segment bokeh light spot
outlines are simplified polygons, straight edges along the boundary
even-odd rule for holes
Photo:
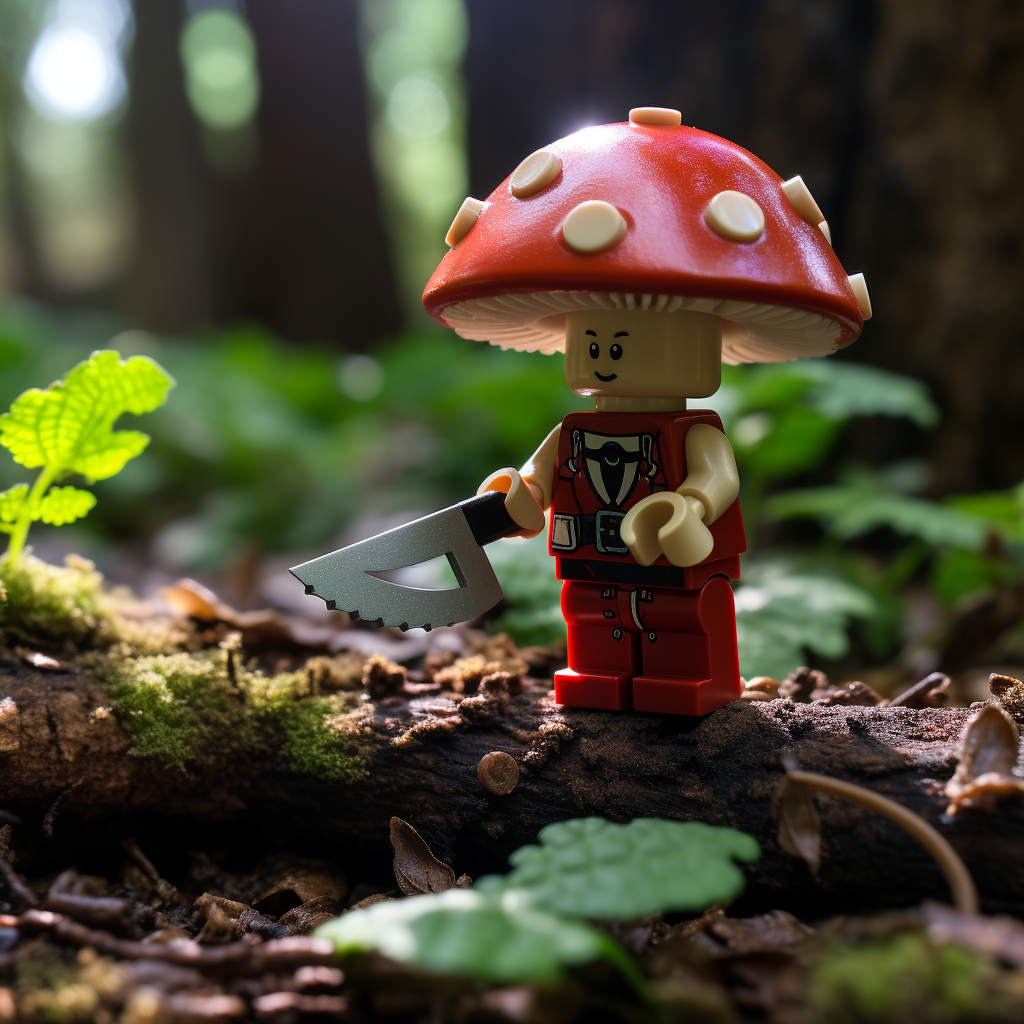
[[[387,104],[387,116],[394,130],[402,135],[412,138],[424,139],[442,133],[448,124],[450,115],[449,103],[442,87],[435,76],[427,72],[417,72],[404,76],[392,89]]]
[[[362,402],[370,401],[380,393],[384,384],[384,372],[380,363],[372,357],[364,354],[354,354],[344,359],[340,365],[339,384],[343,393],[353,401]]]
[[[34,107],[45,116],[73,120],[91,120],[110,112],[122,101],[126,87],[118,53],[112,44],[85,30],[57,24],[43,31],[33,48],[26,67],[24,86],[27,97]]]
[[[228,130],[240,127],[251,119],[259,99],[259,79],[255,61],[256,51],[254,38],[247,22],[234,12],[214,8],[191,17],[183,30],[180,49],[185,71],[188,97],[195,113],[209,128]]]

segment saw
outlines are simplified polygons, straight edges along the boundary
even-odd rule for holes
[[[481,615],[503,598],[501,588],[482,546],[520,530],[505,508],[503,492],[488,491],[448,508],[291,568],[290,572],[305,586],[305,591],[324,600],[328,608],[345,611],[354,619],[361,619],[377,626],[396,626],[404,630],[419,627],[429,630],[438,625],[453,625]],[[446,556],[459,586],[446,589],[427,589],[405,586],[380,577],[384,574],[441,556]]]

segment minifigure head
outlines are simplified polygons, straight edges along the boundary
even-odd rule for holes
[[[671,312],[644,310],[589,309],[566,313],[566,341],[565,380],[571,390],[584,396],[677,399],[707,397],[718,391],[721,380],[722,319],[715,315],[683,310]]]

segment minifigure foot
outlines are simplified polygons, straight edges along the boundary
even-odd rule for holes
[[[580,673],[569,668],[556,672],[554,678],[556,703],[571,707],[611,710],[624,710],[631,708],[632,688],[632,677],[624,675],[608,675],[593,673]]]
[[[718,682],[710,678],[698,679],[673,678],[653,676],[639,676],[633,679],[632,696],[632,706],[635,711],[664,713],[694,716],[703,716],[740,697],[741,688],[738,678],[734,681]]]

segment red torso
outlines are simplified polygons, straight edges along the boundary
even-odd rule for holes
[[[557,578],[698,588],[714,574],[739,578],[739,553],[746,551],[746,540],[738,499],[709,528],[716,543],[710,557],[695,567],[673,567],[663,556],[649,567],[639,566],[617,536],[622,515],[649,493],[679,488],[686,476],[685,435],[692,425],[705,422],[721,430],[720,417],[710,409],[667,413],[572,413],[564,418],[559,438],[549,540],[551,553],[557,557]]]

